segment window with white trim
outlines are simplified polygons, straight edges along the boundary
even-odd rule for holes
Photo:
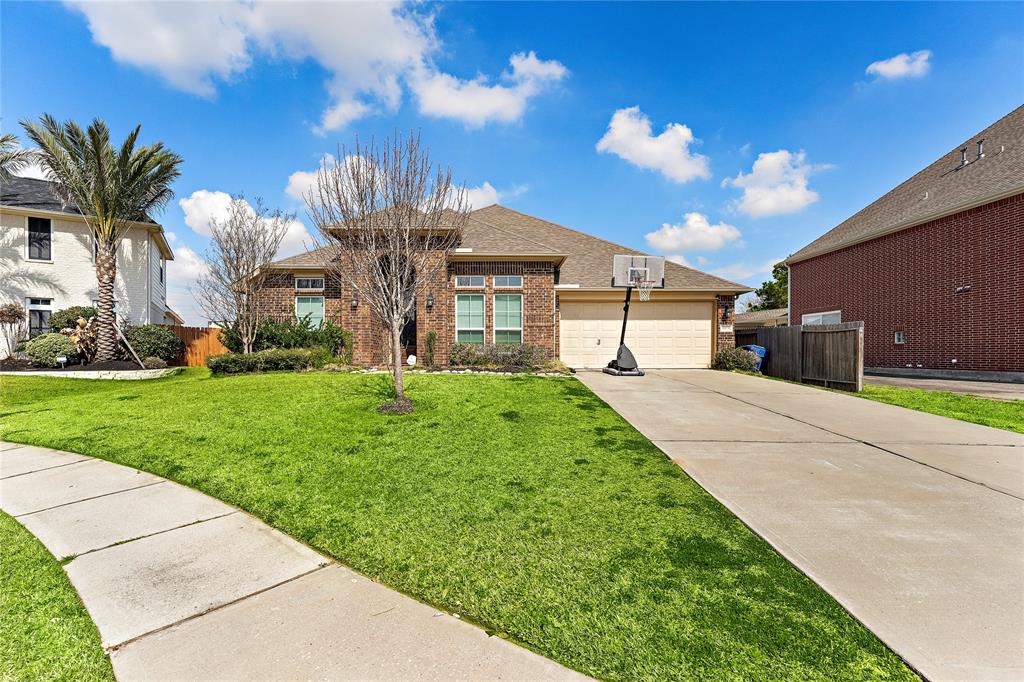
[[[485,309],[484,296],[480,294],[456,295],[456,343],[470,343],[483,345],[485,332]]]
[[[296,317],[299,322],[307,318],[311,327],[320,327],[323,323],[325,315],[324,312],[324,296],[296,296],[295,303]]]
[[[494,275],[494,288],[513,288],[520,289],[523,285],[523,279],[521,275]]]
[[[325,281],[323,277],[317,277],[301,278],[297,277],[295,280],[295,285],[297,290],[323,290]]]
[[[836,324],[841,323],[841,310],[839,311],[834,311],[806,314],[802,315],[801,321],[802,325],[813,325]]]
[[[483,288],[485,285],[485,276],[467,276],[463,275],[456,277],[456,287],[463,288]]]
[[[29,336],[31,337],[50,332],[49,323],[52,312],[52,299],[36,298],[29,298],[27,307],[29,316]]]
[[[894,331],[894,343],[900,345],[905,344],[905,331]]]
[[[44,218],[28,217],[27,221],[28,233],[28,248],[27,255],[29,260],[46,261],[52,260],[52,233],[51,220]]]
[[[165,271],[165,263],[166,263],[165,259],[161,257],[159,260],[159,279],[160,283],[164,283]]]
[[[515,344],[522,343],[523,337],[523,294],[495,294],[494,299],[494,343],[499,344]]]

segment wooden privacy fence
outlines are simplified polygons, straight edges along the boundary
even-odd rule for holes
[[[205,366],[206,359],[211,356],[230,352],[220,341],[219,336],[222,330],[218,328],[192,327],[168,325],[169,329],[180,339],[184,342],[185,348],[179,364],[191,367],[196,366]]]
[[[761,367],[762,374],[789,380],[857,392],[861,391],[863,386],[864,322],[849,322],[840,324],[761,328],[757,329],[757,344],[766,348],[767,353]]]

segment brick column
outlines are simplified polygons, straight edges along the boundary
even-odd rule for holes
[[[735,295],[718,295],[716,298],[716,305],[715,310],[716,320],[715,322],[718,326],[716,351],[728,348],[733,348],[735,344],[734,324],[735,320]]]

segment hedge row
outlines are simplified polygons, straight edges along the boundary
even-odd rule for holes
[[[452,366],[459,367],[488,367],[506,369],[536,369],[544,365],[550,358],[548,351],[543,347],[531,344],[495,344],[491,345],[465,344],[456,343],[451,348],[449,361]]]
[[[277,348],[290,349],[305,349],[321,347],[328,349],[330,353],[341,358],[347,363],[351,362],[352,337],[351,333],[327,321],[318,326],[312,325],[307,317],[297,322],[266,320],[261,323],[258,329],[252,350],[257,351]],[[242,353],[242,343],[236,324],[223,330],[220,335],[220,340],[228,350],[237,353]]]
[[[208,357],[207,366],[214,375],[222,375],[277,371],[296,371],[322,367],[332,362],[335,358],[327,348],[315,348],[311,349],[269,349],[248,354],[230,353]]]

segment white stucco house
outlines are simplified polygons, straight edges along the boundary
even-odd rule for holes
[[[64,207],[51,190],[51,184],[44,180],[16,177],[0,184],[0,303],[20,302],[28,311],[30,333],[48,331],[49,316],[53,312],[75,305],[97,305],[98,289],[95,268],[95,248],[89,228],[74,207]],[[174,258],[161,225],[154,222],[139,222],[131,225],[118,247],[115,287],[115,311],[118,317],[132,324],[182,324],[182,319],[168,307],[166,300],[167,262]]]

